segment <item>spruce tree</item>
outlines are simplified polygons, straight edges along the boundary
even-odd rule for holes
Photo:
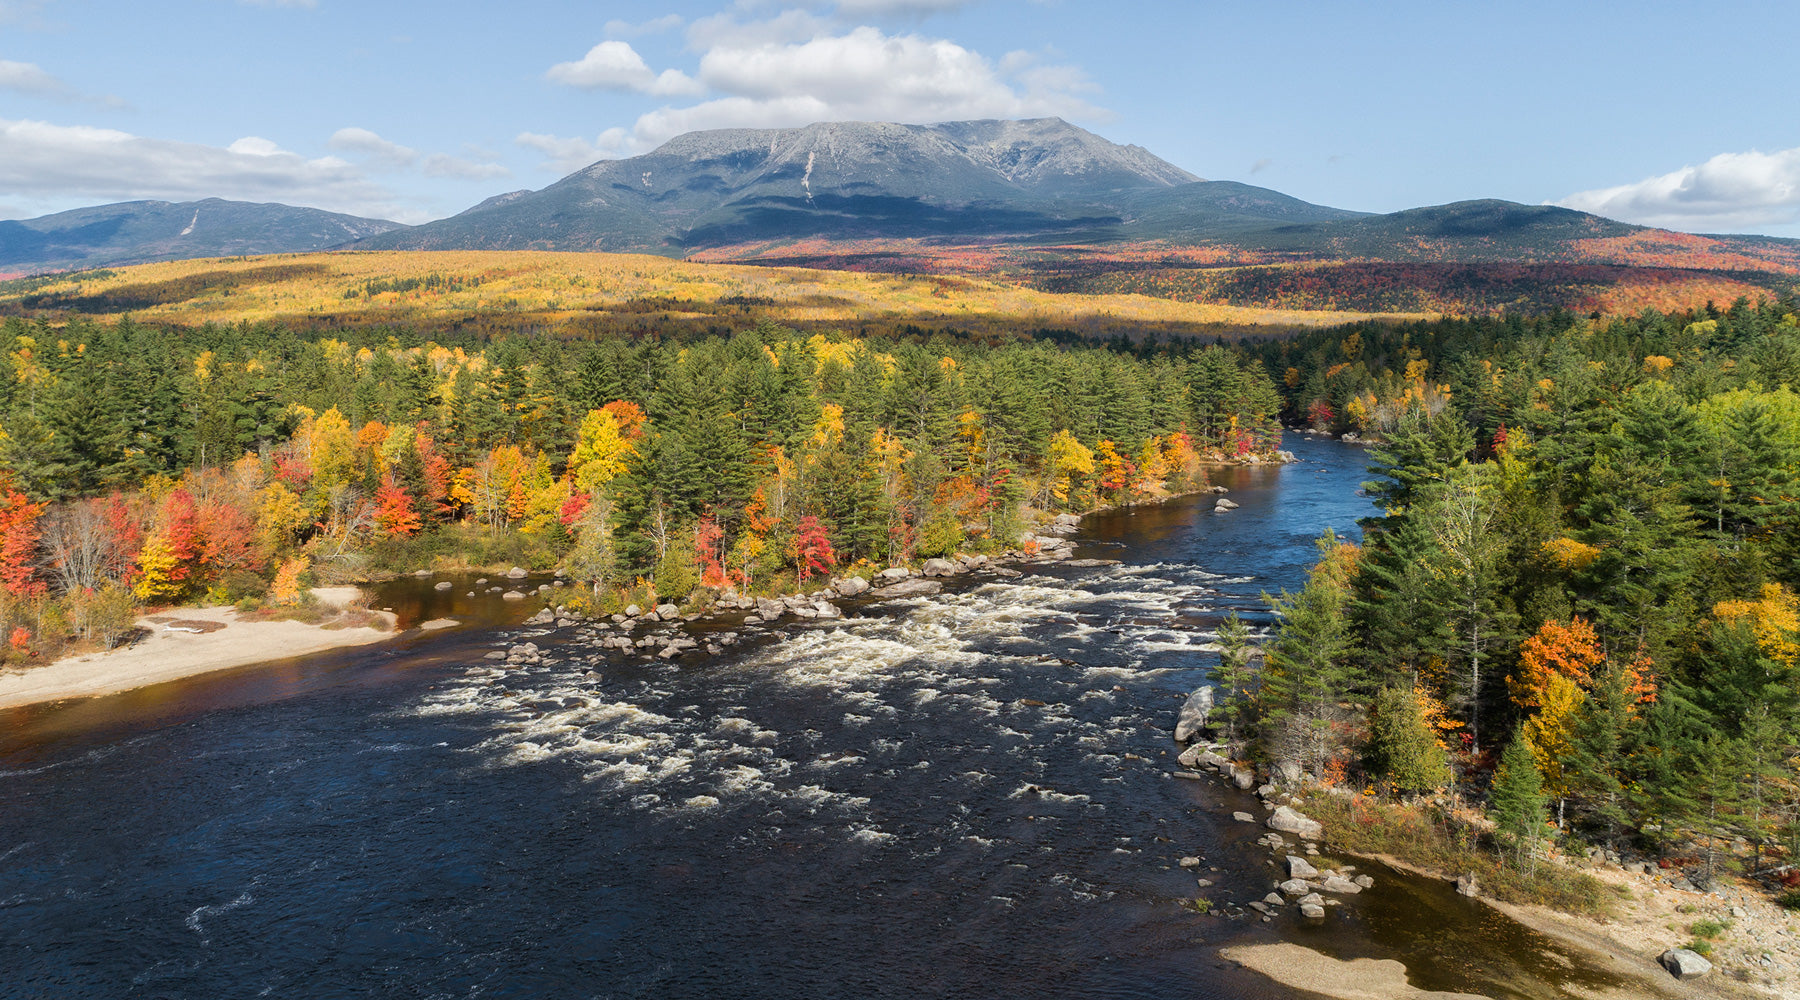
[[[1501,757],[1490,792],[1490,809],[1499,828],[1509,840],[1521,868],[1534,856],[1533,844],[1546,826],[1545,812],[1547,801],[1543,788],[1543,782],[1521,726],[1516,728]]]

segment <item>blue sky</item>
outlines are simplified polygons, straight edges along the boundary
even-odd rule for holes
[[[416,223],[452,214],[498,192],[541,187],[596,158],[636,154],[688,128],[801,125],[816,120],[938,120],[1059,115],[1117,142],[1137,144],[1203,177],[1260,184],[1318,203],[1376,212],[1481,197],[1568,204],[1617,218],[1693,231],[1800,236],[1800,123],[1789,43],[1800,34],[1800,5],[1790,3],[1638,4],[1627,9],[1592,3],[1218,3],[1196,0],[1107,3],[1046,0],[719,0],[710,3],[390,2],[383,0],[0,0],[0,219],[136,198],[282,201]]]

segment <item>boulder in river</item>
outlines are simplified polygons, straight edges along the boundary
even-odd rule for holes
[[[961,567],[951,561],[939,558],[933,558],[925,561],[922,567],[922,575],[929,577],[947,577],[954,576],[963,571]]]
[[[1476,876],[1472,873],[1457,876],[1456,881],[1456,890],[1459,894],[1472,897],[1480,895],[1480,888]]]
[[[1227,498],[1221,498],[1215,501],[1215,511],[1226,511],[1238,509],[1239,505],[1235,502]]]
[[[869,582],[864,578],[853,576],[849,576],[834,581],[833,588],[841,597],[854,597],[867,592],[870,588]]]
[[[915,575],[913,571],[905,567],[889,567],[878,572],[875,576],[876,582],[880,584],[889,584],[909,579]]]
[[[1185,743],[1199,732],[1205,725],[1208,716],[1214,705],[1213,687],[1204,685],[1191,692],[1179,710],[1174,737],[1177,742]]]
[[[502,598],[506,600],[525,600],[526,594],[516,590],[511,590],[503,593]]]
[[[1286,859],[1289,867],[1289,877],[1295,879],[1312,879],[1318,877],[1319,873],[1317,869],[1303,857],[1288,855]]]
[[[453,588],[453,584],[449,581],[441,581],[434,585],[434,590],[441,591],[447,591]]]
[[[529,575],[527,570],[515,565],[509,569],[505,575],[509,579],[513,580],[522,579]]]
[[[1321,824],[1288,806],[1283,805],[1278,807],[1266,821],[1266,825],[1271,829],[1297,835],[1303,839],[1314,840],[1322,838],[1323,830]]]
[[[942,583],[935,580],[909,579],[898,583],[873,590],[871,596],[882,599],[894,599],[938,594],[942,588]]]
[[[680,617],[680,609],[675,605],[670,603],[666,603],[657,606],[655,610],[662,620],[667,621],[673,620]]]
[[[1361,892],[1361,887],[1347,879],[1337,875],[1332,875],[1325,878],[1321,885],[1322,891],[1337,894],[1355,894]]]
[[[1702,956],[1691,950],[1682,948],[1666,950],[1658,959],[1659,963],[1677,979],[1697,978],[1708,974],[1712,968],[1712,964]]]

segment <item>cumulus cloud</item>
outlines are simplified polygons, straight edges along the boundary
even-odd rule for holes
[[[1625,185],[1570,194],[1554,204],[1632,223],[1690,231],[1721,231],[1791,223],[1800,217],[1800,148],[1768,153],[1756,151],[1719,154],[1703,163]]]
[[[403,167],[411,165],[417,157],[416,151],[408,147],[386,140],[373,131],[356,127],[348,127],[337,130],[328,140],[327,144],[331,149],[362,154],[389,165]]]
[[[89,198],[110,201],[136,199],[191,200],[212,197],[252,201],[278,201],[361,215],[403,219],[418,214],[400,209],[388,191],[368,180],[357,167],[335,156],[307,159],[261,137],[245,137],[224,148],[200,144],[143,137],[112,129],[58,125],[41,121],[0,119],[0,195],[25,198]]]
[[[640,116],[628,132],[612,128],[593,141],[527,133],[516,141],[546,154],[548,166],[566,171],[604,157],[642,152],[687,131],[726,127],[795,127],[821,121],[871,120],[919,123],[967,119],[1051,116],[1094,117],[1105,114],[1081,96],[1096,89],[1079,68],[1045,61],[1044,54],[1014,52],[997,63],[952,41],[915,34],[890,34],[869,25],[839,32],[804,10],[789,10],[769,20],[741,26],[724,15],[696,22],[689,31],[690,44],[703,51],[693,82],[716,96],[693,105],[663,107]],[[602,53],[605,43],[589,53],[580,72],[615,86],[643,90],[652,73],[628,46]],[[561,64],[551,74],[573,83],[576,64]]]
[[[593,46],[581,60],[555,64],[545,75],[552,81],[580,88],[631,91],[658,96],[696,96],[704,91],[699,83],[680,71],[671,68],[660,73],[653,72],[628,42],[609,40]]]

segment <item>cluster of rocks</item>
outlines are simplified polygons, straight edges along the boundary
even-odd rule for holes
[[[1264,823],[1270,830],[1255,842],[1286,856],[1287,878],[1274,883],[1274,890],[1262,899],[1245,905],[1270,920],[1290,902],[1297,905],[1303,917],[1322,920],[1328,907],[1340,902],[1331,896],[1356,894],[1375,885],[1371,876],[1354,874],[1354,866],[1318,869],[1310,859],[1320,856],[1317,843],[1323,836],[1322,825],[1294,808],[1299,800],[1290,794],[1282,803],[1280,784],[1296,784],[1302,775],[1298,765],[1285,762],[1261,775],[1251,766],[1234,762],[1207,746],[1195,743],[1184,750],[1178,760],[1185,767],[1216,774],[1245,791],[1254,790],[1268,814]],[[1203,708],[1210,708],[1210,698],[1203,696],[1204,688],[1196,691],[1184,706],[1180,723],[1204,718]],[[1249,812],[1235,811],[1233,819],[1252,824],[1257,819]],[[1297,847],[1299,854],[1287,853],[1291,847]]]
[[[1274,889],[1261,900],[1249,903],[1249,907],[1271,917],[1290,900],[1298,906],[1303,917],[1322,920],[1326,913],[1326,907],[1340,905],[1340,900],[1325,895],[1353,895],[1373,886],[1375,881],[1370,876],[1354,874],[1354,866],[1345,865],[1338,869],[1319,869],[1306,857],[1289,854],[1286,858],[1288,878],[1275,883]]]

